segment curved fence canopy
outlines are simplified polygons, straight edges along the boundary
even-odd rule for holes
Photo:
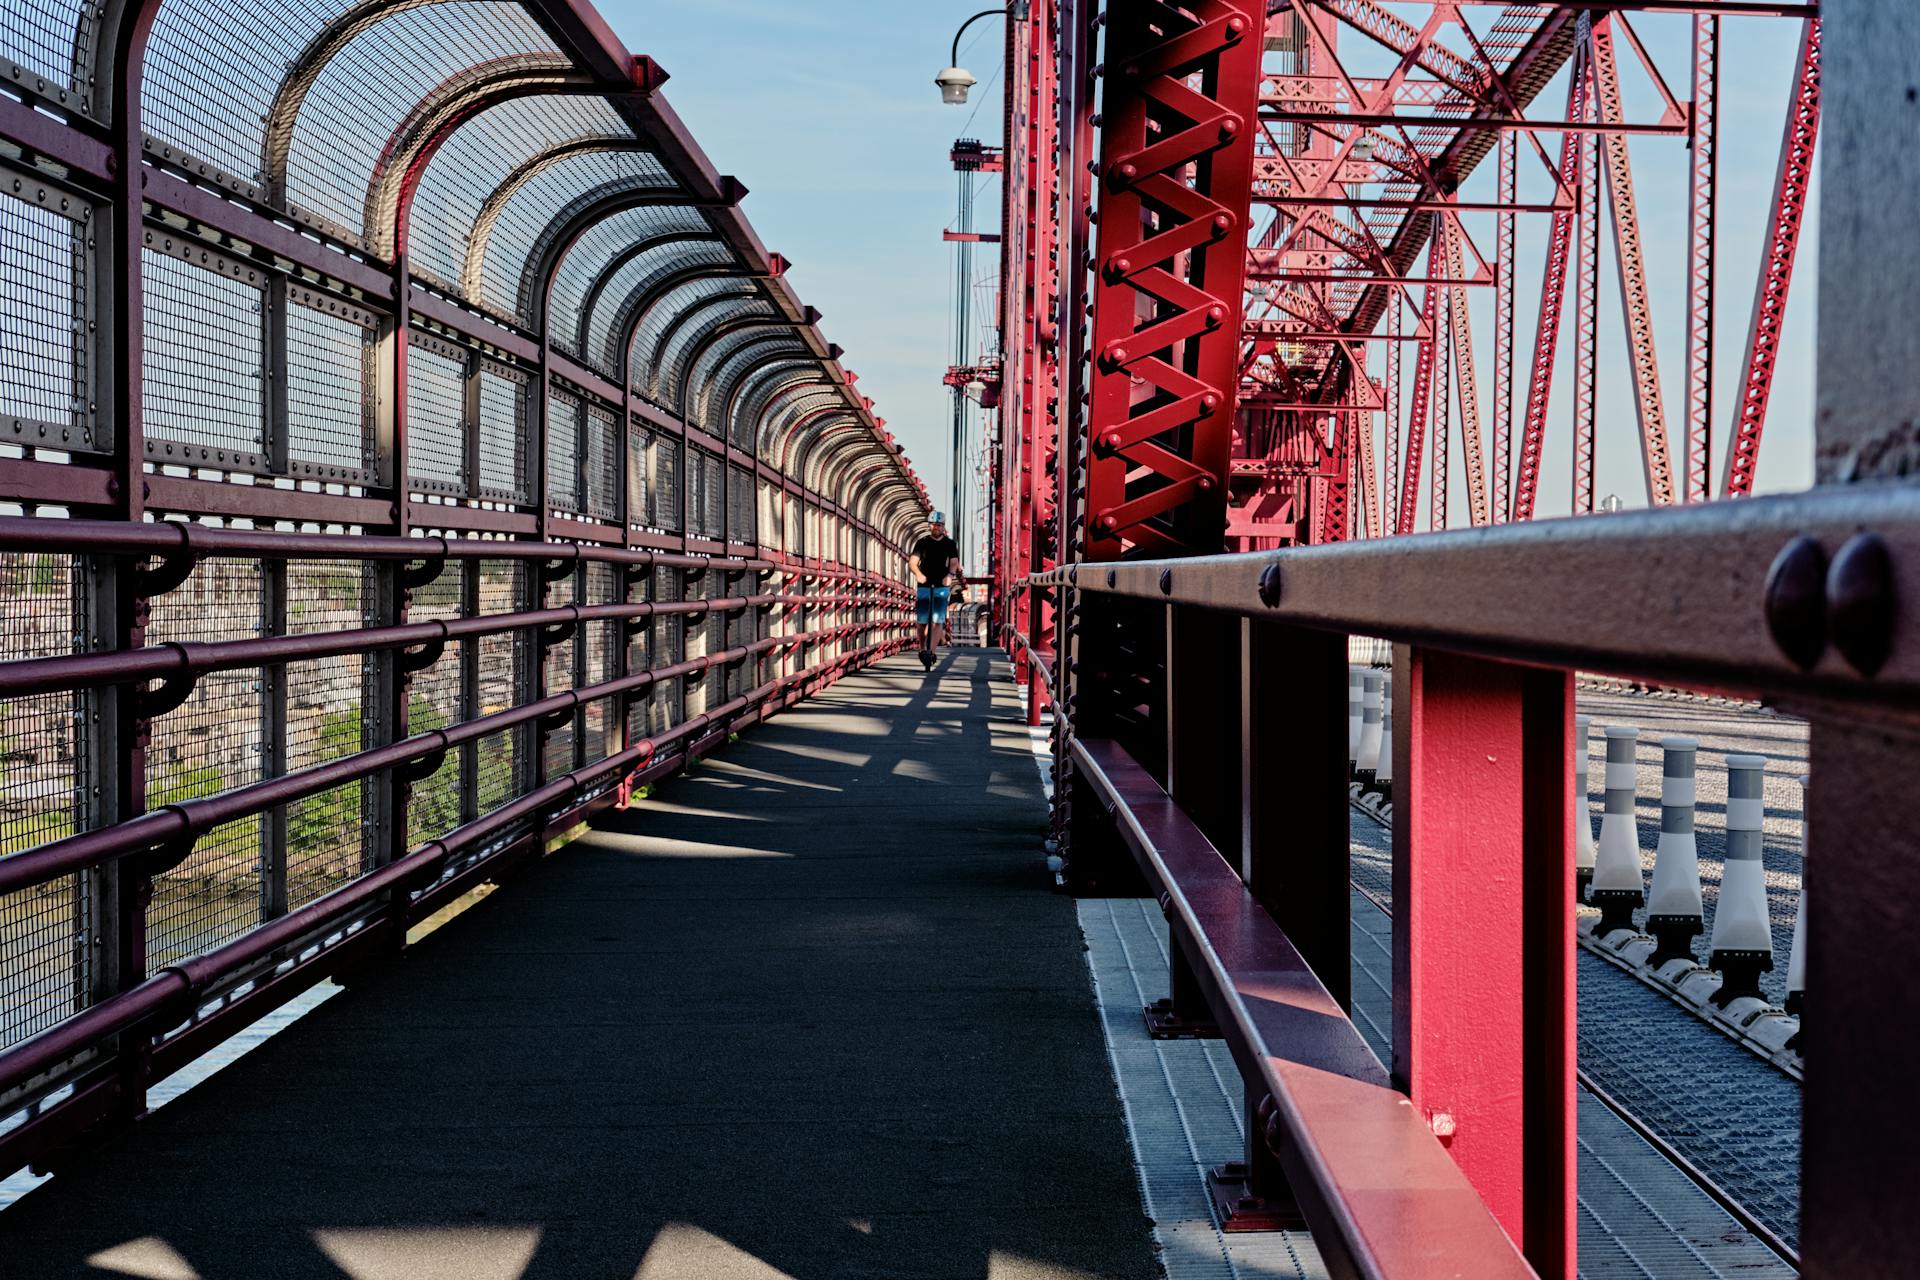
[[[910,640],[905,549],[928,498],[913,470],[739,208],[746,188],[716,171],[660,93],[666,75],[576,0],[127,0],[0,0],[0,344],[0,732],[9,746],[0,788],[0,1175],[57,1148],[104,1115],[137,1115],[146,1087],[256,1017],[628,792]],[[831,468],[801,442],[831,422]]]

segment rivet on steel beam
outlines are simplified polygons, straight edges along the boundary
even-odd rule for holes
[[[1203,493],[1211,491],[1215,486],[1214,477],[1203,475],[1196,478],[1196,487],[1198,491]]]
[[[1276,607],[1280,601],[1282,592],[1282,581],[1280,564],[1270,564],[1263,570],[1258,582],[1258,594],[1263,603],[1271,608]]]
[[[1817,540],[1802,534],[1789,541],[1776,556],[1768,572],[1763,610],[1770,636],[1784,655],[1802,670],[1810,670],[1817,662],[1826,644],[1825,595],[1826,557]]]
[[[1883,666],[1891,650],[1895,608],[1891,556],[1886,543],[1877,533],[1861,532],[1849,539],[1834,557],[1826,577],[1827,626],[1831,642],[1858,673],[1871,677]]]
[[[1159,579],[1159,588],[1163,595],[1171,595],[1173,583],[1171,569],[1162,569]]]

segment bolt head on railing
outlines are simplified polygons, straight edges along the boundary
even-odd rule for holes
[[[1281,569],[1278,564],[1270,564],[1263,570],[1258,583],[1258,594],[1263,603],[1270,608],[1276,607],[1280,601],[1282,592],[1282,582]]]
[[[1826,576],[1825,593],[1828,632],[1833,643],[1850,665],[1863,676],[1875,676],[1891,652],[1895,615],[1893,572],[1889,547],[1877,533],[1861,532],[1849,539],[1836,554]]]
[[[1784,545],[1769,568],[1763,609],[1769,633],[1782,654],[1802,670],[1809,670],[1817,663],[1826,643],[1826,555],[1816,540],[1803,534]]]
[[[1172,595],[1173,582],[1171,569],[1162,569],[1159,579],[1159,589],[1163,595]]]
[[[1108,569],[1106,576],[1106,584],[1109,589],[1115,588],[1117,584],[1117,571],[1113,569]]]

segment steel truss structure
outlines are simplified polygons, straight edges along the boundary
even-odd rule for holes
[[[1170,999],[1146,1011],[1153,1034],[1226,1035],[1247,1088],[1246,1158],[1213,1171],[1220,1218],[1230,1231],[1305,1221],[1339,1275],[1575,1274],[1570,836],[1565,819],[1574,668],[1778,691],[1856,744],[1860,705],[1875,700],[1910,734],[1913,691],[1889,668],[1893,544],[1913,537],[1910,493],[1772,500],[1564,526],[1369,546],[1311,547],[1419,530],[1446,528],[1452,487],[1473,526],[1531,521],[1539,510],[1562,329],[1571,330],[1570,511],[1596,510],[1596,458],[1632,439],[1650,508],[1750,495],[1820,122],[1820,9],[1772,0],[1622,0],[1599,3],[1055,0],[1011,38],[1002,345],[1008,397],[999,424],[993,557],[995,620],[1029,689],[1032,720],[1054,702],[1054,865],[1073,892],[1157,895],[1171,922]],[[1712,490],[1722,27],[1727,20],[1798,22],[1801,39],[1752,321],[1719,493]],[[1395,1055],[1383,1072],[1347,1023],[1347,779],[1340,752],[1347,632],[1394,639]],[[1663,382],[1629,139],[1666,136],[1687,146],[1685,367],[1679,395]],[[1600,430],[1602,244],[1609,241],[1630,390]],[[1635,25],[1646,12],[1692,23],[1684,78],[1654,60]],[[1514,286],[1519,227],[1545,232],[1539,305],[1526,317]],[[1659,654],[1591,636],[1592,608],[1636,592],[1624,635],[1662,635]],[[1717,566],[1698,600],[1681,606],[1649,576],[1681,563]],[[1807,1182],[1833,1193],[1846,1166],[1837,1130]],[[1058,100],[1035,99],[1034,57],[1052,46]],[[1815,617],[1866,622],[1832,657]],[[1492,342],[1474,342],[1473,293],[1492,296]]]
[[[1011,583],[1049,560],[1315,543],[1414,530],[1446,527],[1454,477],[1473,525],[1534,518],[1564,326],[1573,329],[1570,510],[1595,509],[1596,420],[1603,240],[1616,278],[1646,503],[1701,501],[1713,494],[1719,49],[1723,22],[1796,21],[1802,32],[1767,237],[1737,405],[1717,436],[1727,451],[1719,497],[1750,494],[1818,132],[1820,27],[1815,5],[1752,0],[1586,5],[1288,0],[1239,13],[1257,27],[1225,69],[1177,60],[1159,68],[1137,61],[1128,24],[1144,24],[1190,60],[1232,21],[1206,5],[1038,6],[1010,32],[1006,242],[1001,293],[1004,360],[1040,369],[1050,411],[1030,419],[1002,410],[994,483],[1008,495],[1042,475],[1052,500],[1000,502],[993,542],[998,622],[1041,650],[1053,648]],[[1689,156],[1686,314],[1684,382],[1671,396],[1661,374],[1628,141],[1671,137]],[[1641,10],[1692,19],[1692,55],[1687,68],[1660,67],[1632,24]],[[1533,316],[1515,313],[1519,224],[1544,228],[1547,256]],[[1468,294],[1485,290],[1494,298],[1492,343],[1475,344]],[[1248,164],[1246,196],[1214,199],[1212,186]],[[1245,245],[1241,286],[1227,287],[1225,243]],[[1235,314],[1240,325],[1234,378],[1217,368]],[[1490,198],[1462,194],[1489,159]],[[1065,250],[1032,266],[1020,246],[1053,247]],[[1566,81],[1564,105],[1538,101],[1556,80]],[[1182,342],[1174,359],[1142,343]]]
[[[215,0],[9,0],[0,33],[0,266],[8,297],[0,387],[0,680],[8,761],[0,802],[0,1167],[53,1164],[97,1127],[141,1113],[149,1086],[312,982],[404,946],[408,926],[649,780],[681,768],[732,734],[907,642],[904,544],[929,505],[923,485],[739,208],[744,186],[716,171],[663,96],[664,70],[624,49],[584,0],[472,5],[392,0],[252,9]]]

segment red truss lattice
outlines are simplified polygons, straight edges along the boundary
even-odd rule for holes
[[[1235,387],[1260,45],[1261,7],[1248,0],[1210,0],[1181,11],[1154,3],[1117,5],[1110,11],[1099,169],[1102,190],[1096,245],[1086,509],[1089,558],[1113,558],[1131,546],[1156,555],[1218,550],[1225,525],[1226,487]]]

